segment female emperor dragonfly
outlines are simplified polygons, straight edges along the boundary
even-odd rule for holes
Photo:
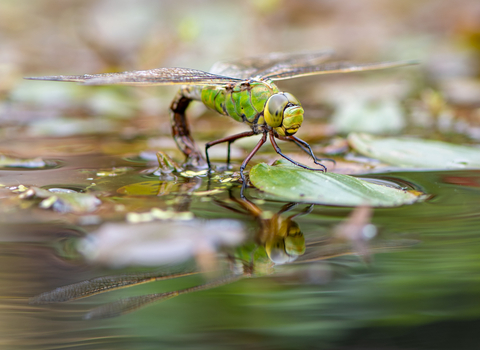
[[[68,76],[64,75],[56,76],[32,77],[26,79],[78,82],[88,85],[100,85],[115,84],[144,86],[167,85],[183,85],[177,94],[171,105],[172,133],[178,147],[185,155],[187,165],[203,166],[205,161],[192,136],[185,112],[191,101],[195,100],[203,102],[207,107],[219,113],[249,125],[251,130],[207,143],[205,149],[207,166],[211,168],[208,150],[211,146],[224,142],[228,143],[227,164],[230,160],[230,144],[240,138],[261,134],[262,138],[241,164],[240,175],[245,185],[245,180],[243,172],[248,162],[266,141],[268,136],[276,152],[281,156],[296,165],[306,169],[323,171],[327,169],[314,154],[308,143],[295,136],[303,121],[304,111],[298,99],[288,92],[283,92],[276,86],[275,81],[320,74],[343,73],[390,68],[408,65],[416,63],[411,61],[373,63],[359,64],[340,61],[328,62],[333,53],[329,51],[294,53],[275,53],[227,62],[220,62],[214,65],[210,72],[186,68],[160,68],[142,71],[130,71],[119,73],[91,74]],[[314,163],[321,168],[311,168],[297,162],[283,154],[276,142],[276,138],[281,140],[292,141],[313,158]]]

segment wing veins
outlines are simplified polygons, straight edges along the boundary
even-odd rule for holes
[[[98,319],[109,318],[118,316],[135,311],[146,306],[156,302],[164,301],[182,294],[186,294],[198,291],[206,290],[234,282],[242,277],[238,275],[229,275],[212,281],[196,286],[176,291],[136,296],[121,299],[98,307],[92,310],[85,315],[84,319]]]
[[[244,58],[237,60],[216,62],[211,71],[215,73],[234,77],[244,79],[252,78],[276,72],[287,67],[292,68],[300,66],[315,65],[325,61],[332,56],[333,50],[324,50],[320,51],[309,51],[297,53],[272,53],[264,55],[255,56]]]
[[[294,78],[313,75],[328,74],[342,73],[357,72],[393,68],[417,64],[419,63],[416,61],[403,61],[391,62],[369,63],[362,64],[339,61],[337,62],[331,62],[318,65],[299,67],[292,69],[285,69],[280,72],[275,72],[267,75],[263,78],[274,80],[274,81]]]
[[[29,304],[43,304],[70,301],[88,297],[102,293],[156,281],[186,276],[199,273],[197,272],[183,272],[185,273],[165,274],[153,273],[98,277],[89,280],[76,283],[57,288],[51,291],[42,293],[30,299]]]
[[[243,80],[194,69],[184,68],[157,68],[155,69],[140,71],[129,71],[118,73],[88,74],[80,75],[65,75],[37,77],[31,77],[25,78],[31,80],[39,80],[62,81],[83,83],[85,85],[109,85],[113,84],[118,85],[151,86],[166,85],[225,85],[229,83],[235,83]]]

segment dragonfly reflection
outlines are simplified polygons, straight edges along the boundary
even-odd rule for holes
[[[231,189],[228,194],[230,202],[237,204],[238,208],[224,201],[214,199],[215,203],[222,207],[234,212],[244,214],[255,218],[258,224],[258,229],[255,235],[256,242],[259,246],[264,247],[269,259],[275,264],[283,264],[295,261],[301,255],[305,253],[305,238],[298,224],[293,219],[310,213],[313,209],[313,204],[309,205],[298,213],[286,217],[282,214],[292,211],[299,203],[290,203],[286,204],[276,213],[272,214],[265,212],[258,206],[242,195],[238,198],[232,195]]]
[[[235,254],[227,254],[224,259],[229,267],[227,272],[222,277],[212,279],[203,284],[180,290],[129,297],[96,308],[87,313],[84,318],[89,319],[105,318],[119,316],[139,309],[155,302],[163,301],[183,294],[210,289],[234,282],[240,279],[265,275],[274,273],[273,265],[289,263],[308,263],[348,254],[365,254],[357,249],[359,237],[355,232],[368,224],[371,211],[363,209],[355,209],[350,217],[341,225],[337,226],[337,232],[342,226],[349,227],[350,232],[340,234],[346,237],[353,237],[350,242],[339,243],[335,237],[330,237],[314,242],[305,243],[305,238],[298,224],[294,219],[310,213],[313,209],[313,205],[309,205],[298,212],[289,216],[284,215],[297,207],[297,203],[290,203],[283,206],[277,213],[269,215],[258,206],[244,197],[236,198],[230,191],[228,201],[213,198],[215,203],[228,210],[248,215],[256,219],[258,226],[255,239],[257,243],[253,248],[249,245],[238,248]],[[71,301],[119,289],[156,281],[189,276],[201,273],[194,269],[174,273],[162,272],[142,273],[100,277],[61,287],[38,295],[30,299],[30,304],[41,304]],[[376,241],[370,245],[362,243],[362,249],[381,250],[409,246],[417,242],[411,240]],[[265,254],[256,254],[260,249],[264,249]]]

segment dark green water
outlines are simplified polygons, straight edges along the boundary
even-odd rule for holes
[[[8,187],[18,184],[81,189],[91,186],[108,204],[91,215],[63,214],[39,208],[31,202],[16,200],[10,189],[2,188],[2,242],[0,246],[1,330],[0,346],[6,349],[245,349],[291,349],[324,348],[347,349],[473,349],[480,345],[477,329],[480,322],[480,170],[396,172],[368,176],[411,186],[430,195],[428,200],[408,206],[374,209],[372,220],[380,232],[371,242],[372,259],[370,263],[355,254],[319,257],[316,262],[275,267],[275,273],[262,277],[241,279],[235,283],[177,297],[116,318],[97,320],[81,319],[89,310],[122,297],[181,289],[204,283],[204,278],[199,275],[141,285],[72,302],[43,305],[29,305],[29,298],[55,288],[95,277],[143,270],[138,268],[112,269],[99,264],[87,263],[75,250],[75,243],[89,232],[94,231],[100,222],[123,220],[124,214],[111,209],[120,203],[132,211],[147,211],[154,207],[190,211],[199,219],[231,218],[244,222],[251,237],[259,228],[252,216],[235,213],[203,196],[192,196],[187,193],[221,187],[218,182],[208,185],[206,177],[178,178],[171,188],[152,175],[142,175],[141,171],[153,164],[110,155],[91,154],[87,156],[55,157],[60,167],[43,170],[4,169],[0,171],[0,182]],[[303,232],[307,246],[305,255],[312,254],[312,243],[331,237],[333,227],[347,218],[353,209],[315,205],[310,213],[294,219]],[[277,213],[285,203],[256,202],[261,211]],[[108,169],[127,167],[124,173],[112,177],[98,176],[98,169]],[[149,190],[121,191],[130,185],[147,181]],[[213,195],[220,202],[227,202],[227,191]],[[308,206],[303,203],[292,210],[298,214]],[[256,190],[248,189],[247,198],[257,198]],[[238,186],[233,185],[233,197],[238,198]],[[382,247],[393,241],[396,249]]]

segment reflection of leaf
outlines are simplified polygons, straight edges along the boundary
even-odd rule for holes
[[[357,206],[363,204],[368,204],[372,206],[389,207],[413,203],[419,198],[413,194],[399,189],[371,183],[351,176],[341,174],[316,172],[284,164],[273,166],[262,163],[253,167],[250,173],[250,179],[254,186],[278,199],[291,201],[344,206]]]
[[[473,168],[480,167],[480,149],[475,147],[462,146],[438,141],[402,138],[380,138],[365,134],[351,133],[348,138],[350,145],[358,152],[369,157],[375,158],[387,163],[399,166],[406,167],[431,168],[444,169]]]
[[[40,208],[51,208],[56,211],[64,213],[69,212],[78,213],[93,212],[101,204],[101,200],[92,194],[82,193],[78,193],[71,190],[67,192],[61,191],[55,191],[52,189],[48,190],[36,187],[31,187],[30,189],[22,194],[20,198],[42,198],[43,200],[40,204]]]
[[[163,264],[178,263],[195,257],[201,269],[208,270],[212,265],[208,259],[214,259],[219,246],[234,246],[240,243],[244,237],[244,227],[239,223],[232,220],[215,220],[209,221],[192,220],[186,221],[151,222],[135,224],[106,223],[99,230],[85,239],[80,248],[83,254],[93,261],[114,266],[138,265],[147,266],[157,266]]]

